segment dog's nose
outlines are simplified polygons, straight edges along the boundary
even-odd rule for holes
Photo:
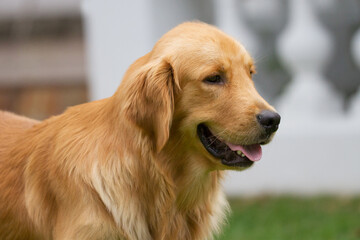
[[[256,116],[258,121],[263,128],[265,129],[266,133],[270,134],[276,131],[278,128],[280,121],[281,118],[279,114],[275,112],[267,110],[263,110]]]

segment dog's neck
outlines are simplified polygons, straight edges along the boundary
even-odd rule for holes
[[[196,155],[190,155],[185,151],[181,152],[176,155],[166,147],[157,157],[156,161],[167,168],[163,173],[164,179],[169,179],[168,185],[173,193],[173,199],[171,199],[171,208],[172,215],[166,217],[166,219],[184,219],[177,216],[186,216],[187,222],[178,222],[168,223],[167,229],[171,230],[176,228],[175,224],[182,225],[184,230],[191,235],[182,239],[203,239],[199,236],[203,236],[210,237],[206,234],[216,232],[221,224],[227,212],[227,203],[220,188],[220,183],[223,173],[220,171],[211,171],[198,164],[200,162]],[[167,145],[172,147],[172,144]],[[178,146],[181,147],[180,143]]]
[[[186,151],[178,153],[178,155],[171,154],[165,150],[158,156],[161,164],[165,163],[168,167],[167,172],[170,176],[170,178],[173,182],[176,199],[176,203],[179,209],[188,210],[202,204],[211,195],[220,190],[220,181],[222,177],[222,173],[219,171],[210,171],[199,164],[198,156],[191,156]]]

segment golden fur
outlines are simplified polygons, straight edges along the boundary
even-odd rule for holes
[[[5,112],[0,112],[0,239],[130,239],[146,240],[151,239],[208,239],[220,230],[228,207],[219,183],[225,169],[242,169],[227,167],[209,154],[201,144],[196,133],[198,123],[206,122],[219,137],[243,144],[255,141],[258,127],[254,116],[264,109],[273,109],[256,92],[250,74],[254,67],[251,58],[242,45],[214,27],[201,23],[185,23],[173,29],[161,38],[150,53],[142,57],[130,66],[115,94],[109,98],[72,107],[62,114],[40,122]],[[226,85],[219,87],[204,84],[202,80],[207,76],[218,72],[225,74],[227,79]]]

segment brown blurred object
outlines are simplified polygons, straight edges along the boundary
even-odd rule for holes
[[[78,85],[40,86],[12,87],[0,87],[0,109],[13,112],[22,115],[36,119],[41,120],[53,115],[57,115],[63,112],[67,107],[83,103],[87,101],[87,89],[85,84],[76,84]]]
[[[82,29],[82,22],[80,16],[70,17],[22,19],[6,20],[0,21],[0,110],[5,110],[40,120],[62,113],[67,107],[79,104],[87,101],[87,92],[85,67],[84,44]]]

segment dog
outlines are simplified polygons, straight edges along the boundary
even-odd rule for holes
[[[201,22],[187,22],[176,27],[164,35],[149,53],[135,61],[126,72],[120,85],[114,95],[108,98],[72,107],[61,114],[40,122],[7,112],[0,112],[0,239],[77,239],[125,239],[134,240],[161,239],[209,239],[220,231],[228,211],[228,204],[220,185],[225,170],[245,170],[261,158],[261,145],[270,142],[279,125],[280,115],[257,93],[251,77],[255,70],[253,60],[242,45],[215,27]]]

